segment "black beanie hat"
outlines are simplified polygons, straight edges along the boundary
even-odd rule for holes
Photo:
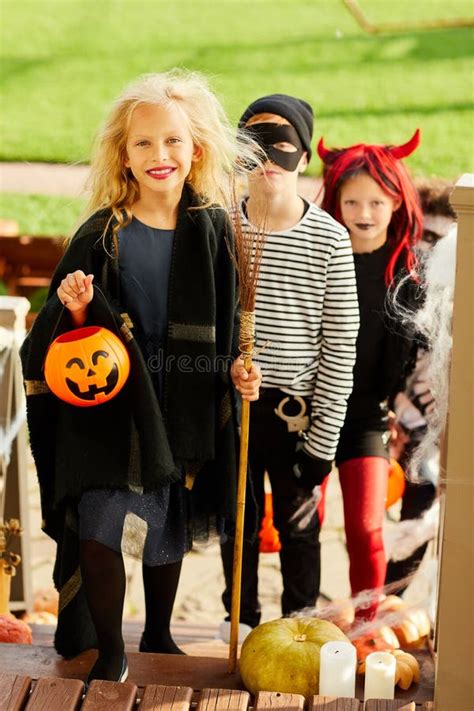
[[[313,131],[313,111],[310,105],[306,101],[284,94],[273,94],[261,98],[251,103],[242,116],[239,122],[239,128],[244,127],[249,120],[254,116],[263,113],[273,113],[286,119],[294,127],[298,134],[309,160],[312,154],[311,146],[311,142]]]

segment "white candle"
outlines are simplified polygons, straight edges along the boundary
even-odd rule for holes
[[[364,701],[371,699],[394,699],[396,661],[394,655],[387,652],[375,652],[368,655],[366,659]]]
[[[321,647],[320,654],[320,672],[319,695],[334,696],[355,698],[356,660],[356,648],[348,642],[332,641],[326,643]]]

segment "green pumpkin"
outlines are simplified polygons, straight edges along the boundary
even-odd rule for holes
[[[239,664],[241,677],[246,688],[253,694],[263,691],[300,694],[306,697],[319,693],[320,648],[323,644],[330,641],[350,641],[336,625],[328,621],[309,617],[296,617],[279,619],[261,624],[248,635],[242,646]]]

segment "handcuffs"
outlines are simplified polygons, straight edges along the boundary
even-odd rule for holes
[[[309,415],[306,415],[307,406],[305,401],[301,396],[295,395],[297,396],[291,396],[300,406],[300,412],[296,415],[287,415],[284,411],[284,407],[290,400],[290,395],[282,399],[274,410],[275,414],[287,424],[288,432],[292,433],[296,432],[300,438],[307,440],[308,438],[306,431],[310,426],[310,419]]]

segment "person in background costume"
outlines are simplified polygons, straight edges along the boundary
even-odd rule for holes
[[[313,111],[305,101],[288,95],[275,94],[255,100],[243,114],[238,125],[263,148],[267,160],[249,175],[249,195],[242,201],[240,220],[244,234],[263,229],[266,235],[256,297],[256,361],[262,368],[263,382],[259,401],[253,405],[250,423],[249,464],[260,520],[264,517],[264,475],[266,470],[272,486],[274,521],[281,540],[280,560],[283,581],[282,612],[287,615],[316,603],[320,581],[319,514],[315,505],[317,487],[331,469],[352,385],[352,372],[359,321],[353,260],[348,232],[323,210],[298,196],[297,180],[311,157]],[[259,540],[244,543],[241,607],[242,634],[259,624],[261,613],[258,592]],[[226,611],[230,612],[234,540],[230,536],[221,546],[226,585],[223,601]],[[229,616],[221,626],[221,636],[226,639]]]
[[[392,398],[400,390],[413,358],[414,339],[390,311],[388,293],[401,276],[412,271],[415,265],[414,249],[422,234],[422,217],[417,192],[401,160],[415,150],[419,142],[419,131],[404,146],[391,146],[358,144],[344,149],[327,149],[321,139],[318,152],[324,164],[324,193],[322,207],[348,228],[354,254],[361,324],[357,342],[357,356],[354,371],[354,389],[349,399],[345,422],[341,432],[336,458],[343,497],[346,536],[350,565],[349,570],[352,596],[367,589],[373,591],[367,602],[356,609],[356,621],[372,619],[376,614],[379,590],[385,583],[386,563],[382,535],[389,466],[388,443],[388,413]],[[417,288],[416,279],[408,279],[400,296],[408,303],[415,303]]]
[[[99,137],[91,171],[90,215],[73,237],[53,277],[48,298],[22,348],[31,444],[39,476],[45,531],[58,542],[54,580],[60,592],[60,610],[54,646],[63,656],[72,656],[89,647],[98,647],[98,658],[87,679],[125,680],[128,671],[121,629],[126,579],[122,554],[128,538],[134,543],[141,537],[146,617],[140,652],[182,653],[171,638],[170,622],[183,556],[192,544],[193,536],[206,536],[213,522],[221,533],[223,522],[234,518],[237,441],[235,402],[230,375],[243,398],[256,399],[261,376],[255,366],[248,375],[236,355],[236,275],[229,251],[232,237],[227,210],[230,171],[239,154],[253,155],[248,147],[237,141],[219,103],[203,78],[193,73],[177,71],[143,76],[125,90],[115,103]],[[86,325],[102,325],[121,336],[130,354],[131,372],[124,389],[111,401],[94,408],[76,408],[55,398],[45,384],[42,369],[47,347],[55,335]]]
[[[425,252],[432,248],[439,240],[446,236],[456,219],[456,215],[449,201],[449,197],[454,187],[454,183],[440,178],[423,179],[419,178],[414,181],[419,195],[423,216],[423,231],[422,238],[416,247],[423,252]]]
[[[400,521],[419,520],[429,511],[436,499],[439,474],[439,447],[435,446],[429,455],[420,462],[418,474],[414,481],[410,471],[410,461],[413,453],[426,434],[429,420],[435,404],[430,388],[428,374],[430,352],[424,342],[420,339],[415,368],[408,379],[404,390],[398,393],[394,399],[395,428],[397,433],[393,446],[399,450],[397,458],[408,475],[404,492],[400,514]],[[454,224],[456,216],[449,202],[449,196],[454,184],[440,179],[418,179],[415,183],[420,199],[423,216],[423,235],[417,246],[422,260],[426,259],[431,248],[445,237]],[[428,545],[428,537],[422,542],[418,542],[407,557],[399,558],[400,551],[396,549],[397,559],[388,561],[386,579],[386,584],[405,579],[416,572],[423,558]],[[408,583],[404,582],[397,591],[400,595],[405,591]]]

